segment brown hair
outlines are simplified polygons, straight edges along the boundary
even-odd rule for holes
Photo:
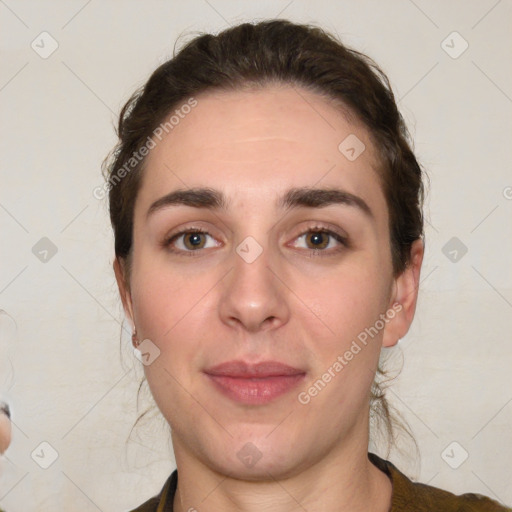
[[[120,114],[118,128],[119,143],[105,160],[103,170],[109,186],[110,216],[114,232],[116,257],[125,263],[126,278],[129,285],[134,206],[143,173],[145,159],[134,162],[131,170],[126,171],[126,164],[153,135],[155,130],[176,107],[205,90],[237,90],[275,83],[303,87],[337,103],[343,113],[353,114],[367,127],[380,159],[380,177],[389,212],[389,227],[394,278],[403,272],[410,262],[411,243],[423,236],[423,173],[409,144],[410,137],[404,121],[398,109],[387,77],[369,57],[344,45],[332,35],[313,25],[303,25],[280,19],[253,23],[243,23],[216,34],[201,34],[187,43],[169,60],[157,68],[144,86],[137,90],[124,106]],[[391,438],[391,415],[382,388],[375,381],[371,394],[371,402],[388,429]],[[124,167],[123,178],[115,180]],[[379,365],[378,373],[385,376]]]

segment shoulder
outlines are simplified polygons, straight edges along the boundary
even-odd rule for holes
[[[392,480],[393,488],[391,512],[430,512],[434,510],[441,510],[445,512],[512,512],[512,508],[508,508],[496,501],[480,494],[468,493],[461,495],[456,495],[447,491],[428,485],[412,481],[402,473],[390,462],[370,453],[369,457],[370,461],[387,474]]]
[[[468,493],[460,495],[456,495],[447,491],[427,485],[419,483],[410,482],[411,486],[409,492],[396,497],[396,502],[398,506],[397,511],[407,511],[414,508],[415,512],[423,511],[440,510],[448,512],[512,512],[512,508],[508,508],[496,501],[486,496],[474,493]],[[393,507],[392,512],[396,511]]]
[[[136,508],[129,512],[172,512],[172,507],[177,486],[177,470],[174,470],[168,478],[159,494],[149,499]]]

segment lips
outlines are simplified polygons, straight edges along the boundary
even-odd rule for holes
[[[246,378],[257,377],[262,378],[266,377],[283,376],[296,375],[305,373],[305,371],[274,361],[268,361],[255,364],[251,364],[240,361],[230,361],[218,365],[204,371],[209,375],[233,377],[236,378]]]
[[[215,389],[232,400],[246,404],[265,404],[290,391],[298,385],[305,377],[305,371],[276,361],[269,361],[252,364],[241,361],[229,361],[208,369],[204,371]]]

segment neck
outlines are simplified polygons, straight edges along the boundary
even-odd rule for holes
[[[273,476],[268,472],[268,478],[256,480],[244,480],[218,472],[186,454],[178,441],[173,440],[178,469],[178,485],[173,505],[175,512],[212,512],[220,510],[227,512],[294,512],[298,511],[319,512],[361,512],[371,510],[375,512],[389,512],[391,503],[392,487],[389,477],[370,462],[367,453],[367,442],[355,447],[333,449],[325,457],[296,474],[282,478]]]

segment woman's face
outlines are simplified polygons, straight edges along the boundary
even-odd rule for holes
[[[150,151],[135,206],[130,291],[125,290],[119,267],[114,265],[125,307],[145,345],[145,373],[155,401],[170,425],[177,464],[186,457],[217,471],[252,478],[291,475],[318,461],[367,442],[368,400],[382,345],[390,346],[406,333],[414,313],[416,289],[409,273],[393,280],[388,224],[388,210],[378,177],[376,154],[366,129],[357,122],[350,123],[323,98],[306,90],[289,87],[271,87],[251,92],[209,92],[196,97],[197,103]],[[176,191],[204,187],[225,199],[225,207],[199,207],[201,203],[175,203],[161,199]],[[243,378],[237,365],[212,378],[212,367],[233,360],[250,364],[275,361],[296,369],[290,376],[274,365],[264,368],[259,381]],[[321,193],[306,202],[309,190],[341,190],[331,203]],[[165,245],[178,232],[196,229],[207,233],[182,235]],[[396,301],[405,304],[401,311],[392,308]],[[317,234],[324,229],[335,234]]]

